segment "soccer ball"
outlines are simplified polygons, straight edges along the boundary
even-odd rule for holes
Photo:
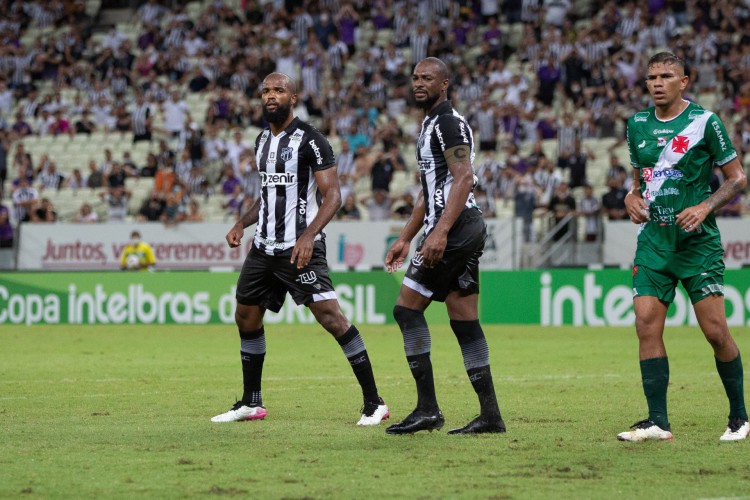
[[[131,254],[126,257],[126,268],[132,270],[138,269],[141,267],[140,262],[139,256],[135,254]]]

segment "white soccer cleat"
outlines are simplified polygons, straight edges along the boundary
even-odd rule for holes
[[[649,420],[644,420],[636,423],[631,427],[631,431],[622,432],[617,435],[617,439],[623,441],[637,442],[649,440],[672,440],[673,436],[671,432],[663,429],[653,422]]]
[[[383,420],[387,420],[390,415],[388,406],[383,401],[381,397],[378,403],[370,402],[365,402],[365,403],[362,409],[362,415],[356,426],[371,426],[380,424]]]
[[[210,421],[219,423],[228,422],[249,421],[256,420],[263,420],[267,414],[266,409],[262,406],[251,407],[244,405],[241,401],[237,401],[229,411],[225,413],[212,417]]]
[[[746,439],[750,431],[750,423],[746,420],[735,417],[729,419],[728,425],[726,430],[720,438],[720,441],[736,441]]]

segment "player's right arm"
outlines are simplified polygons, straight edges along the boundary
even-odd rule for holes
[[[637,224],[645,223],[650,220],[648,206],[643,198],[641,185],[640,164],[637,156],[636,137],[634,133],[634,126],[635,122],[632,116],[627,124],[627,143],[632,169],[633,182],[630,190],[627,194],[624,200],[626,211],[629,216],[631,221]]]
[[[423,192],[422,194],[421,190],[418,196],[412,213],[403,229],[401,231],[398,238],[391,246],[386,256],[385,263],[386,268],[389,273],[396,271],[402,267],[404,261],[408,255],[411,242],[417,234],[424,224],[425,208]]]
[[[260,197],[257,197],[250,208],[235,224],[226,235],[226,240],[231,248],[238,247],[244,234],[244,229],[258,222],[259,218],[260,201]]]

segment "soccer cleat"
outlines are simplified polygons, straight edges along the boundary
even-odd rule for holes
[[[382,421],[388,419],[390,415],[388,407],[380,397],[378,402],[365,402],[361,412],[361,417],[356,426],[369,426],[378,425]]]
[[[623,441],[639,442],[649,440],[672,440],[674,435],[668,430],[663,429],[653,422],[647,419],[637,422],[631,426],[631,431],[622,432],[617,435],[617,439]]]
[[[438,409],[433,412],[429,412],[415,409],[412,413],[407,416],[403,421],[390,426],[386,430],[387,434],[401,435],[406,434],[412,434],[419,431],[426,430],[431,431],[441,429],[444,425],[445,421],[442,412]]]
[[[736,417],[731,417],[728,422],[727,428],[723,435],[720,437],[720,441],[736,441],[746,439],[750,431],[750,423],[746,420]]]
[[[262,406],[256,406],[252,407],[245,405],[240,401],[237,401],[229,411],[211,418],[211,422],[231,422],[244,421],[261,420],[265,418],[267,414],[266,409]]]
[[[480,415],[463,427],[450,430],[448,433],[452,435],[459,434],[469,434],[492,433],[506,433],[506,428],[502,419],[500,418],[490,420],[486,420]]]

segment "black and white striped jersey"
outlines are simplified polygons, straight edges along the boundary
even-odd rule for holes
[[[261,180],[261,199],[259,217],[253,244],[269,255],[277,254],[292,247],[315,217],[322,202],[322,195],[319,190],[313,173],[335,166],[335,156],[327,139],[317,129],[295,117],[290,125],[276,137],[267,128],[257,137],[255,145],[255,156]],[[323,237],[324,232],[315,238]]]
[[[473,170],[475,151],[472,131],[466,119],[454,109],[449,101],[444,101],[429,113],[422,122],[422,127],[417,145],[416,154],[421,176],[421,180],[425,205],[425,234],[430,232],[443,212],[454,180],[449,170],[444,154],[446,150],[459,145],[467,145],[470,149],[470,162]],[[477,208],[473,192],[470,192],[465,204],[466,208]]]

